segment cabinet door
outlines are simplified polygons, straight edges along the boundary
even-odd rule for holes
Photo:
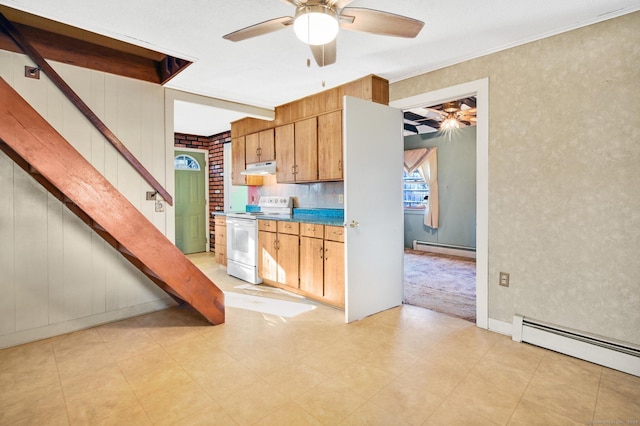
[[[343,165],[342,125],[342,110],[322,115],[318,117],[318,166],[319,180],[343,180],[343,175],[342,171]]]
[[[276,179],[278,183],[295,182],[295,176],[294,172],[295,164],[294,133],[294,125],[293,123],[277,127],[275,130],[275,145],[277,154],[276,169]]]
[[[261,278],[273,281],[277,281],[277,273],[278,269],[277,256],[278,253],[276,248],[277,246],[276,240],[277,234],[275,233],[263,231],[258,231],[258,274]]]
[[[323,296],[323,283],[324,245],[322,239],[307,237],[300,237],[300,289],[321,297]]]
[[[246,168],[245,157],[245,138],[243,135],[242,137],[232,138],[232,184],[237,185],[245,185],[246,181],[245,176],[240,174]]]
[[[324,298],[331,304],[338,307],[344,308],[345,300],[345,279],[344,256],[344,243],[324,240]]]
[[[263,131],[259,132],[259,162],[271,161],[275,160],[275,146],[274,129],[268,129]]]
[[[310,181],[317,181],[318,177],[318,150],[317,127],[317,118],[313,117],[295,123],[295,180],[299,182]]]
[[[299,239],[298,235],[278,234],[278,245],[278,255],[277,259],[278,267],[278,282],[297,289],[299,285]]]
[[[250,134],[245,136],[245,147],[246,155],[245,153],[246,163],[248,164],[275,160],[275,148],[274,129],[268,129],[260,132]]]
[[[261,161],[260,158],[260,137],[259,133],[253,133],[245,136],[245,156],[246,164],[256,163]]]

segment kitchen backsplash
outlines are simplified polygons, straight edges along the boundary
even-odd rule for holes
[[[340,202],[344,193],[344,187],[343,182],[321,182],[305,184],[277,184],[275,175],[264,176],[263,185],[257,188],[258,196],[283,196],[294,197],[294,207],[299,208],[330,208],[341,209],[345,206]],[[251,190],[250,192],[250,204],[251,202]]]

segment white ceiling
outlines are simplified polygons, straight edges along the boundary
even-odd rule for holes
[[[640,10],[640,0],[495,0],[482,2],[475,0],[428,2],[421,0],[389,1],[377,0],[354,0],[349,6],[377,9],[425,21],[425,27],[414,40],[343,31],[337,37],[337,63],[323,68],[317,68],[307,46],[297,39],[291,28],[236,43],[222,39],[223,35],[247,26],[281,16],[292,16],[296,8],[281,0],[46,0],[0,0],[1,4],[195,62],[165,86],[179,90],[260,107],[270,108],[370,74],[376,74],[392,82],[565,31]],[[245,115],[209,106],[196,108],[181,102],[176,108],[176,131],[209,136],[230,129],[229,122]],[[307,58],[311,58],[311,67],[307,67]]]

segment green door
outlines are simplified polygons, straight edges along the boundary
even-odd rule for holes
[[[205,154],[191,151],[175,151],[174,157],[175,179],[175,206],[176,210],[175,221],[176,246],[185,254],[201,252],[206,251],[206,210],[205,175],[206,171]]]

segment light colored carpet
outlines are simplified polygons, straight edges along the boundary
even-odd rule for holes
[[[405,249],[404,282],[404,290],[403,303],[421,307],[470,321],[476,323],[476,304],[475,287],[476,267],[475,260],[460,257],[456,257]]]

